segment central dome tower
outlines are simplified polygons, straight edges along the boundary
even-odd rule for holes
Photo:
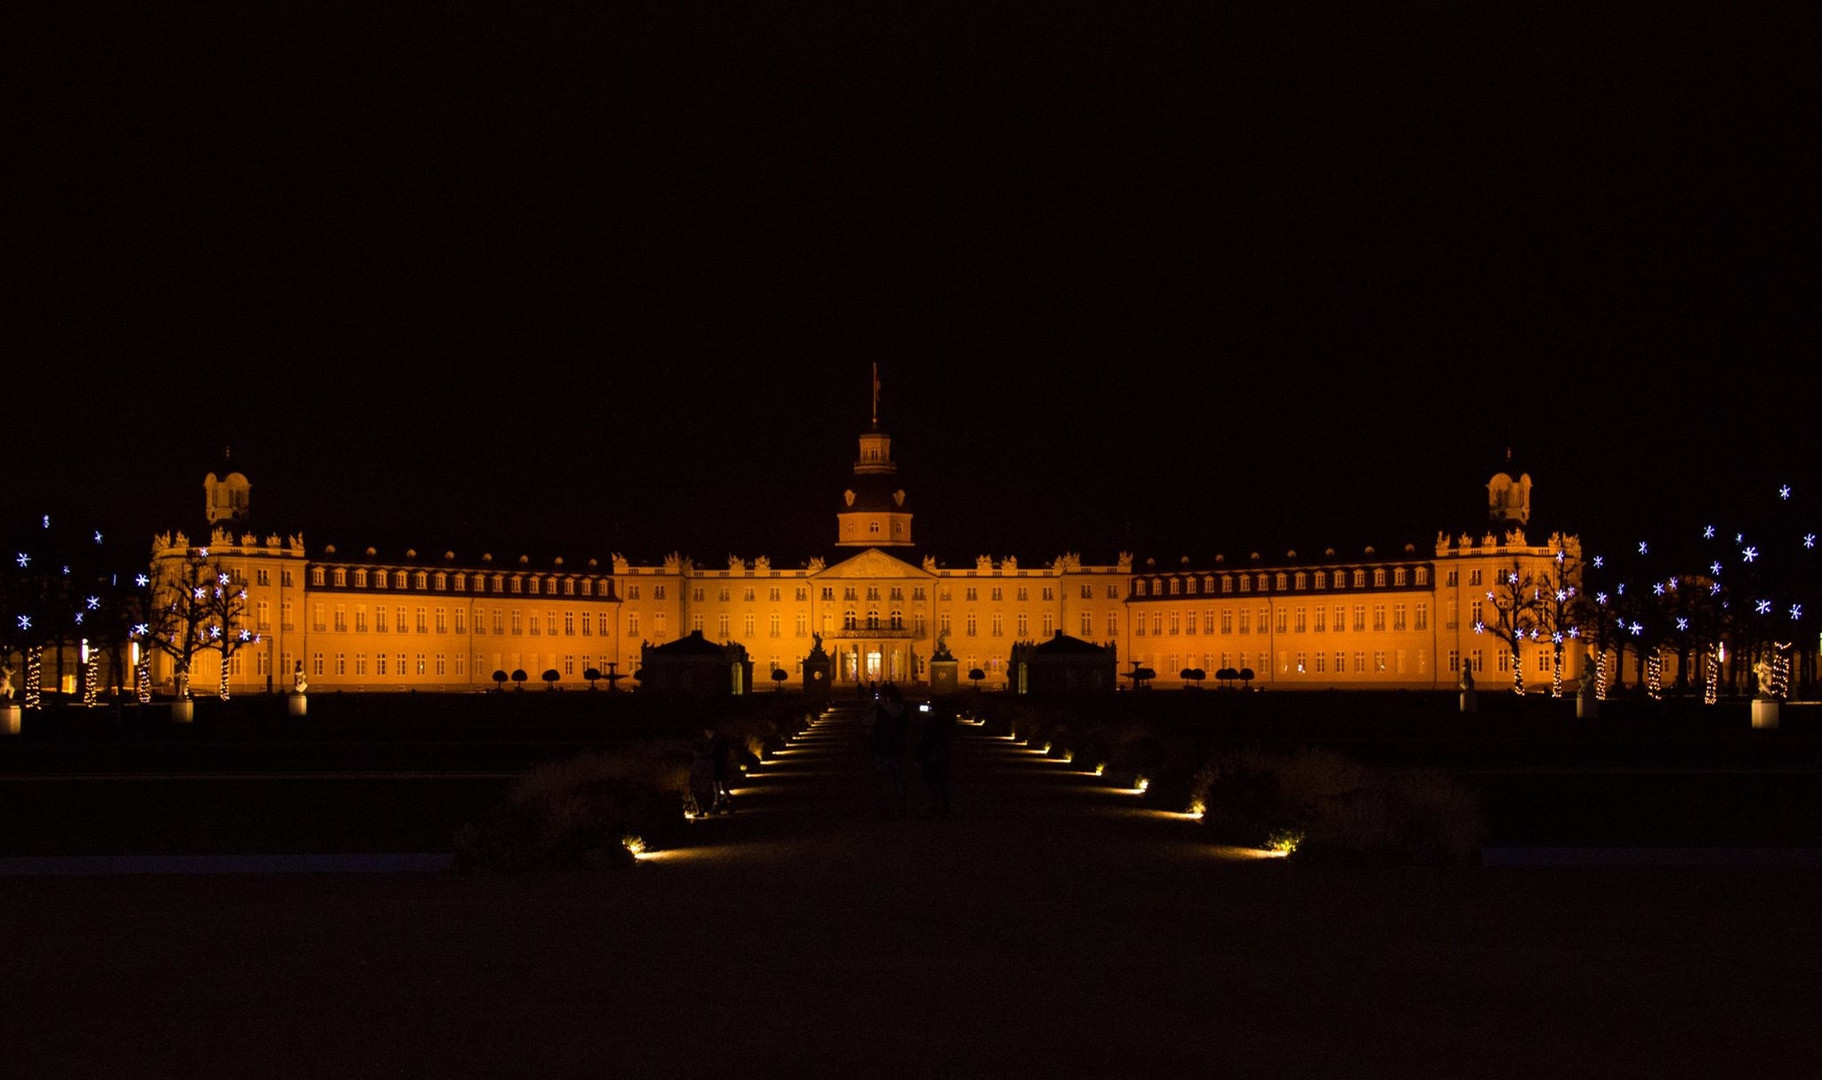
[[[890,437],[879,429],[878,416],[879,380],[874,364],[872,421],[868,431],[859,437],[859,455],[853,466],[853,479],[843,494],[843,505],[838,514],[838,547],[912,547],[912,515],[905,507],[907,493],[898,485],[897,468],[890,455]]]

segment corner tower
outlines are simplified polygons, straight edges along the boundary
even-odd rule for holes
[[[906,493],[898,484],[896,465],[890,455],[890,437],[880,430],[878,420],[879,381],[875,364],[873,379],[873,408],[870,429],[859,437],[859,455],[853,466],[853,479],[843,494],[843,507],[838,513],[838,547],[908,547],[912,545],[912,515],[905,507]]]
[[[244,475],[230,466],[231,451],[224,450],[223,465],[220,476],[211,471],[204,479],[206,521],[212,525],[223,523],[240,524],[245,521],[250,507],[250,483]]]
[[[1528,473],[1514,466],[1512,451],[1508,447],[1503,469],[1492,477],[1487,486],[1489,523],[1493,526],[1524,529],[1530,518],[1532,480]]]

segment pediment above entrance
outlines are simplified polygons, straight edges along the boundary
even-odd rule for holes
[[[929,579],[935,575],[875,548],[869,548],[810,576],[819,579],[848,578],[912,578]]]

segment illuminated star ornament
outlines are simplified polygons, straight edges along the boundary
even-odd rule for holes
[[[103,543],[103,534],[98,530],[94,532],[93,537],[95,543],[99,544]]]
[[[89,610],[97,610],[101,604],[98,596],[89,596],[86,600],[86,605]]]
[[[1791,496],[1791,489],[1789,485],[1784,485],[1780,487],[1778,494],[1781,500],[1788,500]]]
[[[1638,546],[1638,552],[1640,555],[1644,555],[1648,553],[1648,547],[1647,542],[1641,541]]]
[[[1803,546],[1807,549],[1813,549],[1815,545],[1816,537],[1815,533],[1808,533],[1803,538]]]
[[[1742,556],[1744,561],[1750,563],[1755,561],[1758,555],[1758,551],[1756,546],[1748,546],[1742,549]]]
[[[1789,615],[1792,620],[1801,620],[1802,609],[1800,604],[1793,604],[1790,609]]]
[[[16,555],[17,564],[19,568],[27,568],[32,557],[27,553],[21,552]]]
[[[145,623],[138,623],[133,626],[132,632],[134,636],[143,638],[149,633],[149,625]]]
[[[31,629],[31,618],[27,615],[17,615],[17,622],[18,630],[26,631]]]
[[[148,576],[144,574],[140,574],[136,576],[135,581],[136,586],[141,587],[145,587],[149,582]]]
[[[1722,571],[1722,564],[1717,561],[1710,564],[1710,572],[1714,575],[1719,575]]]
[[[1769,613],[1771,605],[1770,600],[1758,600],[1755,605],[1755,612],[1762,615]]]
[[[1702,535],[1704,539],[1713,539],[1716,532],[1714,525],[1709,525],[1704,528]]]

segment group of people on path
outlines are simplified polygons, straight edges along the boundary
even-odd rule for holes
[[[915,763],[928,796],[927,816],[945,818],[950,815],[950,759],[957,718],[953,706],[943,701],[908,703],[896,683],[888,682],[876,688],[863,688],[862,722],[875,775],[876,815],[890,820],[907,816],[909,766]]]

